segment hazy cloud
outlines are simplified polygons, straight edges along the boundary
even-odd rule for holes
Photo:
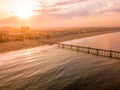
[[[120,26],[120,19],[119,21],[120,13],[120,0],[28,0],[29,2],[36,1],[33,4],[35,8],[31,9],[34,13],[28,20],[27,22],[21,20],[15,17],[10,18],[12,17],[10,16],[14,16],[14,12],[11,11],[14,9],[16,10],[17,5],[19,5],[18,1],[19,2],[25,1],[23,0],[13,0],[11,3],[11,0],[0,0],[0,17],[1,15],[0,25],[4,25],[9,24],[7,25],[12,25],[12,24],[16,26],[16,24],[26,25],[26,22],[28,25],[39,26],[82,26],[80,25],[87,26],[92,26],[96,25],[100,26],[112,26],[112,25],[116,26]]]
[[[34,11],[36,12],[43,13],[47,12],[47,14],[57,15],[63,17],[61,16],[66,17],[74,17],[85,16],[89,16],[93,14],[100,13],[104,13],[102,12],[106,13],[110,12],[119,13],[119,8],[118,8],[120,5],[120,0],[60,0],[62,1],[58,0],[54,0],[54,1],[49,0],[41,1],[39,0],[39,3],[40,9]]]
[[[55,6],[68,5],[78,3],[87,1],[89,0],[65,0],[61,2],[60,1],[55,3],[54,6]]]

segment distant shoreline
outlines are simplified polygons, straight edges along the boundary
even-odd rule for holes
[[[113,31],[108,31],[96,32],[81,34],[83,35],[79,34],[72,35],[66,36],[68,35],[61,37],[57,38],[43,39],[31,40],[17,41],[12,41],[1,43],[0,44],[0,53],[4,53],[17,50],[25,49],[34,47],[44,45],[49,45],[65,41],[76,39],[87,37],[94,36],[98,35],[111,33],[118,32],[120,31],[116,31],[112,30]]]

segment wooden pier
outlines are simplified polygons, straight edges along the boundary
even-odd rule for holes
[[[102,56],[112,58],[120,59],[120,52],[117,51],[107,50],[100,49],[88,47],[79,46],[75,45],[63,44],[58,44],[58,46],[62,48],[66,48],[77,51],[80,52],[78,51],[83,52],[96,55],[98,56]]]

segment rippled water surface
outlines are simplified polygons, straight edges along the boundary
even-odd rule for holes
[[[79,52],[73,51],[66,49],[58,48],[56,44],[51,46],[42,46],[34,48],[23,50],[11,52],[3,54],[0,54],[0,90],[120,90],[120,60],[116,59],[102,57]],[[115,42],[116,41],[105,39],[109,41],[103,42],[106,43],[111,43],[111,41]],[[81,42],[84,44],[89,41],[89,40],[84,43],[85,42]],[[97,36],[100,37],[102,36]]]

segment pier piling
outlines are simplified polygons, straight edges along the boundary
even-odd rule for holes
[[[79,46],[75,45],[65,44],[60,44],[59,42],[58,47],[67,48],[71,48],[69,49],[74,50],[87,53],[96,55],[97,56],[102,56],[112,58],[120,59],[120,52],[116,51],[108,50],[100,49],[88,47]]]

